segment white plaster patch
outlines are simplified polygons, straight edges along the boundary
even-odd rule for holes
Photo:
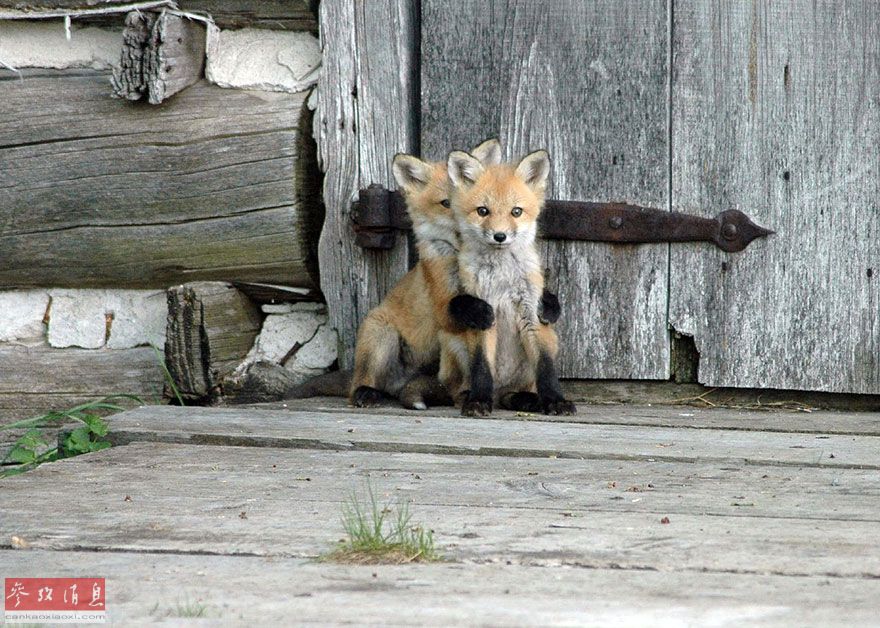
[[[166,291],[117,291],[107,300],[114,316],[111,327],[111,332],[106,346],[112,349],[129,348],[148,344],[152,344],[164,351],[164,346],[167,321],[167,300]]]
[[[293,358],[284,366],[290,370],[308,370],[317,369],[322,371],[330,367],[337,358],[337,345],[338,341],[336,330],[325,323],[319,327],[312,339],[297,351]]]
[[[167,313],[167,303],[164,291],[148,290],[78,290],[58,289],[50,291],[52,301],[49,313],[48,339],[50,345],[57,348],[78,347],[95,349],[103,347],[119,349],[152,344],[163,348]]]
[[[71,40],[66,39],[63,19],[34,21],[0,20],[0,58],[7,64],[16,68],[35,67],[64,69],[64,68],[87,67],[97,69],[105,69],[119,64],[122,48],[122,31],[89,27],[79,27],[74,23],[71,29]]]
[[[8,291],[0,292],[0,342],[12,343],[33,346],[45,343],[46,333],[44,319],[49,303],[49,292],[38,290],[23,290],[21,291]]]
[[[265,305],[264,310],[270,312],[264,321],[261,332],[244,361],[236,370],[237,374],[243,372],[249,365],[259,361],[266,361],[278,364],[284,363],[284,368],[294,375],[298,383],[325,372],[337,358],[337,348],[338,340],[336,330],[329,326],[326,308],[323,304],[305,303]]]
[[[281,363],[294,347],[298,344],[303,345],[311,339],[325,318],[309,312],[291,312],[283,314],[272,314],[266,317],[260,334],[257,338],[253,347],[246,357],[244,363],[248,364],[259,361],[269,361],[277,364]]]
[[[321,57],[318,40],[309,33],[261,30],[257,29],[242,29],[234,31],[224,30],[209,43],[205,74],[207,79],[219,86],[293,93],[306,90],[317,82],[321,61]]]

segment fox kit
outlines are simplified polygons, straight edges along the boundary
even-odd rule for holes
[[[559,343],[552,326],[540,324],[539,309],[545,283],[536,246],[537,220],[542,208],[550,164],[547,152],[539,151],[527,155],[515,167],[505,164],[484,164],[465,152],[453,151],[448,158],[448,175],[453,184],[451,202],[460,237],[458,260],[459,279],[463,290],[488,302],[494,309],[496,323],[490,330],[466,332],[444,345],[445,359],[456,362],[469,377],[459,390],[468,389],[461,407],[464,415],[489,414],[496,398],[504,407],[555,414],[574,414],[575,405],[563,397],[555,366]]]
[[[458,335],[469,329],[486,329],[494,323],[493,309],[480,299],[461,294],[457,270],[458,234],[449,199],[450,184],[445,163],[429,163],[412,156],[400,154],[394,158],[392,170],[406,201],[417,242],[419,262],[392,290],[380,305],[371,310],[359,329],[356,346],[354,371],[350,389],[350,402],[357,406],[374,406],[385,395],[398,396],[405,407],[423,409],[429,404],[450,404],[451,400],[432,374],[439,368],[441,334]],[[493,139],[482,143],[473,150],[472,157],[477,163],[489,165],[500,163],[501,149],[499,142]]]

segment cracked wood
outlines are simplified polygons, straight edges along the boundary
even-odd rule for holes
[[[159,107],[149,107],[110,98],[108,74],[83,70],[62,72],[26,70],[24,82],[11,72],[0,72],[0,99],[4,113],[0,122],[0,227],[0,286],[117,287],[159,287],[194,280],[229,280],[263,282],[312,288],[316,286],[315,249],[321,214],[319,199],[309,196],[314,187],[309,137],[301,129],[312,120],[304,106],[305,94],[262,94],[222,89],[200,82]]]

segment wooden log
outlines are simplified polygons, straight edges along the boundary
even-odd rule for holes
[[[0,421],[9,421],[28,418],[46,411],[65,409],[84,402],[109,395],[122,393],[136,395],[146,402],[155,403],[161,399],[164,378],[158,357],[151,347],[112,350],[58,349],[42,347],[0,346]]]
[[[309,1],[305,0],[179,0],[177,3],[181,10],[203,12],[211,15],[220,28],[242,28],[246,27],[282,30],[307,31],[317,33],[317,22],[315,14],[316,0]],[[33,12],[52,10],[103,9],[129,4],[135,0],[0,0],[0,7]],[[91,18],[103,23],[121,23],[120,14]]]
[[[71,71],[25,70],[23,82],[13,72],[0,73],[0,243],[0,286],[107,287],[161,287],[189,281],[215,280],[260,282],[316,288],[316,246],[324,211],[314,190],[321,175],[314,169],[313,142],[301,132],[312,123],[302,94],[273,94],[226,90],[201,82],[159,107],[145,107],[108,97],[108,74],[84,70]]]
[[[167,98],[192,85],[202,78],[205,64],[206,30],[203,24],[165,12],[133,11],[126,16],[123,37],[124,42],[120,68],[114,70],[112,82],[115,96],[129,100],[138,100],[146,95],[151,104],[159,104]]]
[[[250,350],[262,324],[262,317],[258,308],[242,293],[229,284],[209,282],[200,282],[173,287],[168,292],[168,322],[165,347],[166,365],[181,395],[187,400],[202,400],[216,398],[220,393],[218,387],[222,379],[234,370]]]

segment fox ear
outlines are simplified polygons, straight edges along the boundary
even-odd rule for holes
[[[447,165],[448,174],[454,185],[458,187],[469,187],[473,185],[485,169],[483,165],[477,158],[463,151],[454,151],[449,154]]]
[[[405,190],[416,188],[422,188],[430,182],[432,168],[431,164],[423,161],[411,155],[405,154],[397,154],[394,158],[392,164],[392,169],[393,175],[399,187]]]
[[[543,193],[545,189],[550,170],[550,161],[548,153],[544,150],[540,150],[529,154],[522,159],[516,168],[516,175],[520,177],[530,188],[537,193]]]
[[[496,165],[501,163],[502,155],[502,151],[500,142],[496,137],[485,141],[480,144],[471,151],[471,154],[481,162],[484,166]]]

